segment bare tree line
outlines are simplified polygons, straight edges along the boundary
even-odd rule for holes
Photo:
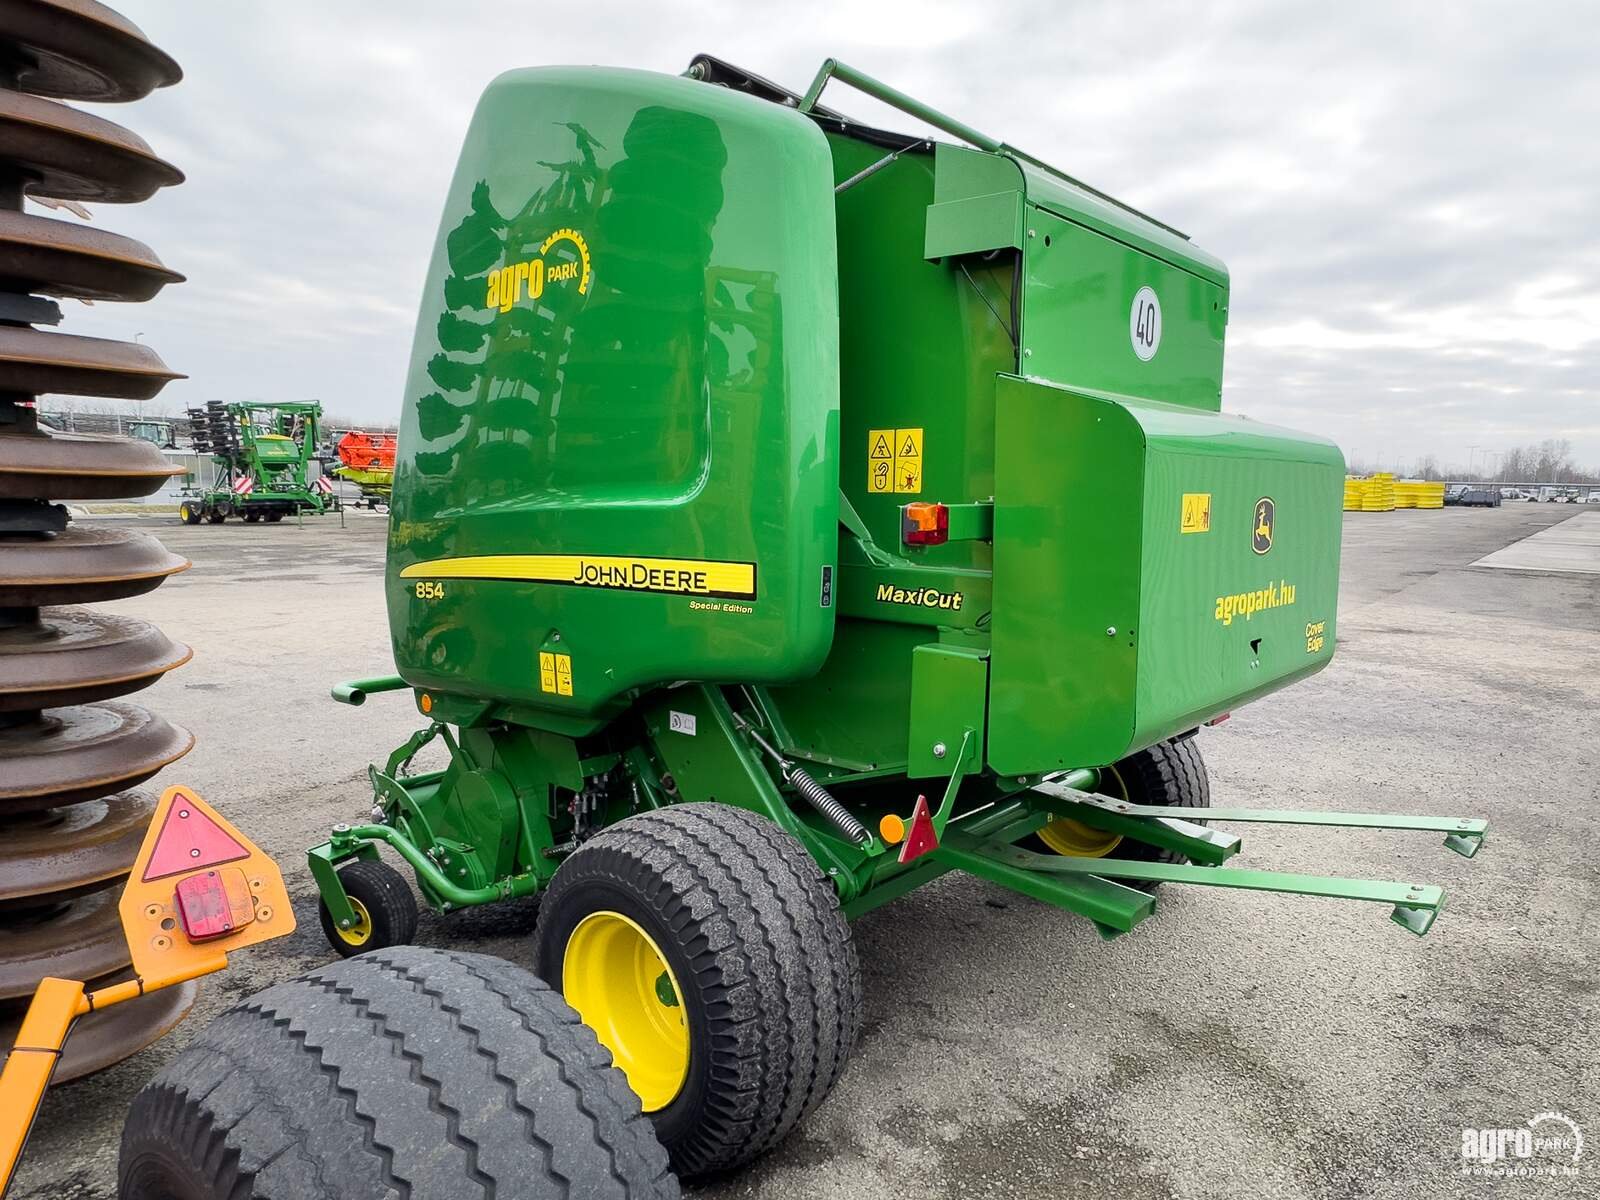
[[[1426,455],[1414,460],[1408,471],[1403,463],[1376,465],[1359,456],[1352,455],[1348,469],[1354,474],[1370,474],[1377,470],[1391,470],[1406,477],[1430,480],[1468,480],[1514,484],[1600,484],[1600,469],[1578,467],[1570,441],[1564,438],[1547,438],[1535,444],[1514,446],[1502,451],[1487,450],[1475,452],[1468,464],[1441,465],[1438,455]]]

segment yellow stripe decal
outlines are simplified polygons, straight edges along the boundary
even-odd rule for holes
[[[713,596],[752,600],[757,597],[755,563],[645,557],[572,555],[489,555],[435,560],[413,564],[400,571],[403,579],[473,579],[530,582],[673,594]]]

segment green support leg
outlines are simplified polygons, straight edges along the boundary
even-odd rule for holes
[[[1020,872],[1112,879],[1183,883],[1391,904],[1395,907],[1390,919],[1419,935],[1426,933],[1444,904],[1443,891],[1436,886],[1227,868],[1222,869],[1181,864],[1127,861],[1110,858],[1077,858],[1043,855],[1013,847],[990,847],[988,856]]]

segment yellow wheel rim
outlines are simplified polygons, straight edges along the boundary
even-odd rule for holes
[[[372,936],[372,924],[369,912],[359,900],[350,897],[349,902],[357,917],[355,924],[348,928],[341,928],[335,925],[335,931],[341,940],[352,946],[363,946]]]
[[[1070,818],[1060,818],[1039,829],[1037,836],[1049,849],[1060,855],[1076,857],[1105,857],[1118,847],[1122,840],[1122,835],[1101,830]],[[1127,799],[1127,790],[1119,774],[1112,767],[1101,770],[1101,793],[1120,799]]]
[[[613,911],[596,911],[579,922],[567,941],[563,964],[563,990],[566,999],[612,1055],[615,1065],[623,1072],[646,1113],[664,1109],[679,1095],[688,1074],[689,1034],[677,979],[655,941],[634,920]]]

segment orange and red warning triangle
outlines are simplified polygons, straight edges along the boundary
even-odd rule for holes
[[[146,882],[184,872],[248,858],[252,851],[225,830],[198,805],[187,803],[180,794],[168,808],[164,823],[153,847],[142,878]]]

